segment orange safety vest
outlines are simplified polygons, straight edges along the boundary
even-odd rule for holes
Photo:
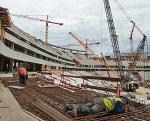
[[[26,69],[22,67],[20,68],[19,69],[19,75],[21,76],[25,76],[26,74]]]

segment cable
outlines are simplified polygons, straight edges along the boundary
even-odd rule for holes
[[[122,6],[117,0],[114,0],[115,2],[121,10],[126,16],[127,18],[130,22],[133,21],[132,19]]]
[[[123,13],[126,17],[131,23],[135,23],[133,20],[125,10],[122,5],[117,1],[119,0],[114,0],[114,1]],[[139,27],[135,24],[136,29],[143,35],[145,36],[145,35]]]
[[[103,22],[102,23],[103,19],[102,16],[103,18],[103,12],[102,14],[103,10],[103,6],[102,8],[103,4],[101,0],[101,14],[100,12],[101,16],[101,24],[100,33],[101,31],[100,36],[100,41],[101,45],[100,43],[100,49],[102,53],[102,38],[103,30],[102,32]]]

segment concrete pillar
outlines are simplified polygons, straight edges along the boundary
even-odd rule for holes
[[[27,54],[27,49],[24,49],[24,53]]]
[[[0,70],[1,71],[3,71],[4,59],[4,57],[1,57]]]
[[[85,81],[83,77],[83,85],[85,85]]]
[[[17,60],[15,64],[16,66],[17,69],[19,65],[19,62]]]
[[[25,68],[27,68],[27,62],[23,62],[24,69]]]
[[[13,62],[14,60],[13,59],[9,59],[9,71],[12,72],[13,72]]]
[[[2,41],[2,30],[1,19],[0,22],[0,41]]]
[[[36,53],[34,51],[34,57],[36,57]]]
[[[14,61],[14,68],[18,67],[16,65],[16,61]]]
[[[11,49],[15,50],[14,49],[14,43],[11,43]]]
[[[33,70],[35,73],[36,69],[36,65],[37,64],[33,63]]]
[[[42,56],[41,55],[37,58],[42,59]]]
[[[13,69],[14,62],[14,59],[11,59],[10,57],[9,62],[9,71],[11,72],[15,71]],[[11,43],[11,47],[10,48],[14,50],[14,43]]]

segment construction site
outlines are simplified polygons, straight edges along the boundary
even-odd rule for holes
[[[150,121],[150,57],[148,48],[149,38],[145,33],[143,28],[139,27],[133,19],[129,15],[120,3],[116,0],[102,0],[103,7],[107,24],[107,29],[109,33],[109,42],[111,45],[112,54],[106,55],[102,53],[97,53],[90,47],[94,45],[98,46],[102,44],[102,41],[89,41],[88,39],[84,39],[74,32],[69,31],[65,34],[71,37],[77,43],[70,43],[62,46],[49,43],[49,25],[64,26],[65,22],[49,20],[49,15],[46,15],[46,19],[35,16],[15,14],[10,11],[9,9],[4,6],[0,6],[0,121],[110,121]],[[110,1],[113,1],[128,20],[132,27],[127,40],[131,43],[123,46],[129,46],[130,50],[128,52],[120,50],[120,44],[121,44],[116,25],[118,24],[113,19],[115,15],[112,10]],[[15,17],[19,19],[25,19],[29,21],[38,21],[44,24],[45,30],[44,39],[39,39],[36,37],[23,30],[12,22],[12,17]],[[139,39],[135,47],[133,39],[134,38],[135,30],[139,35]],[[83,50],[71,48],[73,47],[80,46]]]

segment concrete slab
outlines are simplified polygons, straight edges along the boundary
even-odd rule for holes
[[[0,121],[43,121],[43,120],[36,117],[37,116],[30,115],[24,111],[22,110],[20,106],[11,93],[8,88],[6,88],[1,85],[0,88],[0,101],[1,99],[0,106]]]

